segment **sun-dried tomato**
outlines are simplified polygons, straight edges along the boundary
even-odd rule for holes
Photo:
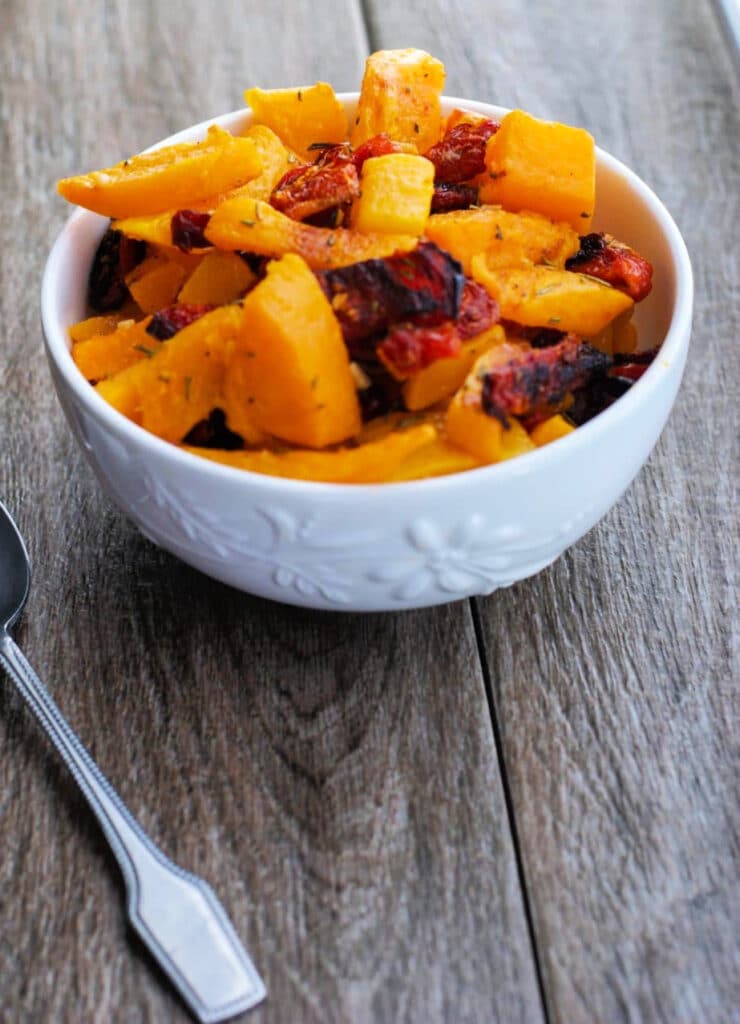
[[[368,139],[354,150],[352,159],[359,174],[366,159],[382,156],[404,151],[404,147],[401,144],[394,141],[385,133],[381,133]]]
[[[462,293],[459,312],[456,321],[456,325],[461,339],[464,340],[476,336],[499,321],[499,308],[497,303],[489,294],[484,287],[470,278],[466,278]]]
[[[149,324],[146,328],[146,332],[159,340],[167,340],[214,308],[211,304],[195,304],[179,303],[161,310],[154,314]]]
[[[125,282],[125,276],[139,263],[143,260],[147,249],[146,243],[132,239],[115,230],[109,228],[103,236],[94,257],[88,281],[88,302],[93,312],[102,313],[119,309],[130,295]]]
[[[196,248],[207,248],[211,244],[204,235],[210,219],[210,213],[187,209],[183,209],[176,212],[171,218],[171,232],[173,244],[184,252],[188,252]]]
[[[434,189],[431,205],[431,213],[441,213],[470,208],[478,203],[479,194],[477,187],[462,183],[437,183]]]
[[[447,183],[457,183],[466,181],[485,171],[485,155],[487,142],[500,126],[496,121],[486,120],[475,124],[460,122],[447,131],[444,137],[424,154],[436,167],[435,181]]]
[[[482,382],[482,405],[485,412],[505,424],[509,415],[527,417],[543,410],[557,407],[569,392],[583,387],[596,377],[604,376],[612,363],[612,358],[570,333],[564,340],[553,346],[525,351],[515,358],[499,365],[494,366],[484,374]]]
[[[358,174],[349,144],[323,147],[314,162],[290,170],[284,174],[273,190],[270,200],[271,205],[294,220],[300,220],[348,203],[359,195],[360,189]]]
[[[408,323],[399,323],[392,326],[386,337],[377,347],[378,356],[394,375],[400,378],[410,377],[438,359],[452,357],[458,354],[461,348],[461,337],[453,321],[446,321],[435,326],[431,326]]]
[[[653,268],[649,261],[629,247],[617,242],[609,236],[601,233],[592,233],[581,237],[579,251],[572,257],[566,261],[566,269],[590,275],[608,283],[628,295],[635,302],[639,302],[651,292]]]
[[[345,340],[353,353],[353,346],[384,331],[393,323],[424,317],[428,326],[458,316],[464,281],[461,266],[454,258],[431,242],[423,242],[410,252],[386,258],[363,261],[345,267],[317,272],[317,277],[339,320]]]

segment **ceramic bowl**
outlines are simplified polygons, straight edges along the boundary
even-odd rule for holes
[[[247,592],[283,602],[333,610],[393,610],[432,605],[485,594],[541,571],[590,529],[621,496],[647,458],[665,424],[680,384],[690,336],[693,290],[690,260],[678,229],[659,199],[634,173],[606,153],[598,151],[596,229],[607,229],[648,257],[655,266],[653,291],[635,313],[643,349],[663,342],[660,355],[626,395],[574,433],[547,446],[501,464],[428,480],[383,485],[339,485],[274,478],[226,467],[182,451],[139,428],[108,405],[85,380],[71,359],[67,328],[85,315],[86,282],[95,250],[108,221],[84,210],[72,214],[50,253],[43,280],[42,317],[48,359],[58,396],[74,433],[105,491],[149,539],[204,573]],[[499,119],[507,111],[477,102],[446,97],[444,111],[462,106]],[[235,133],[249,126],[251,114],[243,109],[214,120]],[[185,130],[161,144],[202,138],[210,122]],[[355,109],[356,93],[341,97],[350,113]]]

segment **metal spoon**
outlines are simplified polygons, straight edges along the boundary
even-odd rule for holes
[[[179,868],[165,856],[143,831],[73,732],[9,633],[24,608],[30,586],[30,563],[21,535],[4,505],[0,501],[0,663],[7,669],[17,688],[63,758],[95,814],[121,868],[127,889],[127,910],[130,921],[195,1015],[203,1022],[217,1022],[243,1012],[262,1001],[267,992],[217,897],[205,881]]]

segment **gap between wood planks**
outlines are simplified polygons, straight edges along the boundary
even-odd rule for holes
[[[479,660],[484,686],[507,814],[526,923],[533,959],[541,1005],[545,1024],[550,1024],[550,1016],[531,909],[511,790],[509,784],[499,723],[477,599],[471,598],[469,602]],[[368,53],[375,51],[380,45],[371,17],[369,0],[359,0],[360,25],[363,29]]]
[[[525,916],[545,1024],[550,1024],[550,1017],[539,953],[537,944],[517,826],[513,800],[507,773],[503,744],[485,644],[477,598],[470,598],[469,602],[480,665],[485,690],[508,821]]]

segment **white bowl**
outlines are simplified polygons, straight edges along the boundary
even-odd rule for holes
[[[335,610],[390,610],[427,606],[487,593],[539,572],[586,533],[620,497],[649,455],[667,419],[680,383],[690,337],[693,285],[688,253],[674,221],[652,191],[632,172],[605,152],[598,151],[596,229],[607,229],[653,261],[654,289],[635,314],[643,349],[662,343],[661,353],[638,382],[611,407],[567,437],[513,460],[455,475],[406,483],[371,485],[340,485],[275,478],[226,467],[182,451],[139,428],[107,404],[86,381],[71,359],[67,328],[85,315],[86,282],[95,250],[108,221],[81,210],[71,216],[50,253],[42,282],[42,316],[47,355],[57,393],[71,427],[105,490],[148,538],[206,574],[253,594],[298,605]],[[445,98],[445,112],[459,105],[500,119],[507,111],[478,102]],[[242,109],[214,120],[231,131],[248,127],[252,114]],[[211,121],[180,132],[161,144],[201,138]],[[352,114],[357,94],[340,97]]]

